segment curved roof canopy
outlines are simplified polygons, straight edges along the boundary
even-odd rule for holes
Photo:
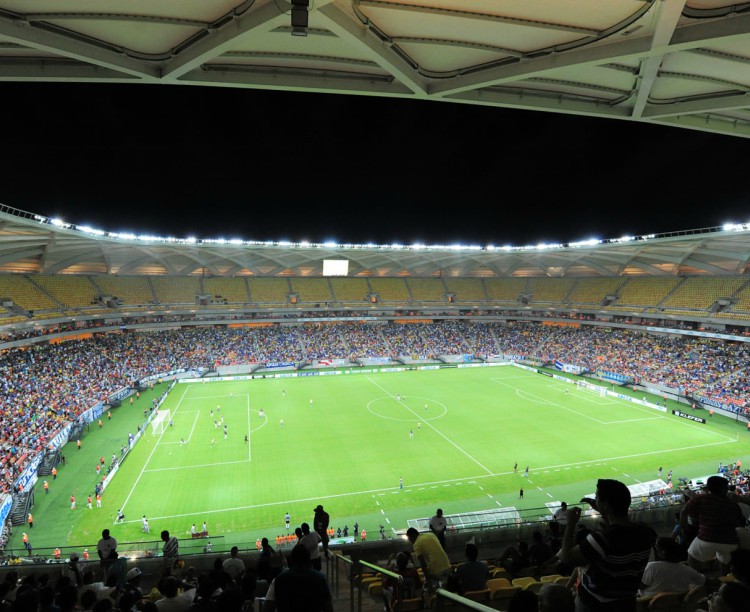
[[[93,3],[88,0],[0,0],[0,79],[7,81],[48,81],[202,85],[396,97],[539,110],[663,124],[750,138],[750,5],[723,0],[634,0],[616,2],[597,0],[296,0],[179,0],[117,0]],[[297,27],[292,29],[292,3],[299,5],[294,18]]]
[[[218,276],[322,276],[324,260],[348,260],[348,276],[425,276],[484,277],[535,276],[540,277],[646,275],[664,276],[682,274],[733,275],[746,273],[750,256],[750,223],[667,234],[522,247],[455,245],[348,245],[246,241],[217,239],[206,240],[134,235],[75,225],[59,220],[0,206],[0,273],[159,275],[185,276],[195,274]]]

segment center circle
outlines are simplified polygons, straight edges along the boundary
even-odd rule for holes
[[[367,408],[372,414],[381,418],[402,422],[409,422],[420,421],[427,422],[441,418],[447,414],[447,408],[442,402],[422,396],[408,396],[398,400],[392,396],[382,396],[368,401]],[[413,414],[408,418],[402,418],[391,414],[396,414],[400,411]],[[424,405],[428,406],[426,411]]]

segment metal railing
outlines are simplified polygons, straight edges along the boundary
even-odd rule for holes
[[[365,589],[361,578],[367,574],[362,570],[366,568],[372,570],[377,574],[393,578],[403,583],[402,576],[383,567],[363,560],[355,560],[336,552],[326,560],[326,574],[329,580],[333,596],[339,598],[340,576],[341,566],[349,571],[349,590],[350,612],[361,612],[363,596]],[[497,612],[493,608],[442,588],[437,588],[432,593],[428,593],[424,608],[429,607],[430,599],[434,597],[436,610],[444,610],[447,602],[457,604],[467,609],[477,612]],[[397,599],[393,612],[399,612],[401,605],[401,600]]]

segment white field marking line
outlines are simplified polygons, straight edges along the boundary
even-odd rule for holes
[[[518,389],[518,387],[515,391],[516,396],[521,398],[527,401],[531,401],[538,404],[542,405],[553,406],[557,406],[557,404],[549,400],[537,397],[523,389]]]
[[[646,417],[630,419],[626,419],[617,421],[612,421],[604,423],[606,425],[613,425],[625,423],[636,422],[640,422],[652,420],[659,420],[665,418],[662,416],[652,416],[650,417]]]
[[[653,452],[633,454],[566,464],[562,464],[547,466],[540,466],[537,470],[546,470],[579,467],[583,465],[592,464],[597,461],[602,462],[654,455],[677,451],[681,451],[736,442],[732,439],[727,439],[727,441],[717,442],[672,449],[661,449]],[[209,512],[216,513],[264,508],[300,503],[307,503],[321,499],[321,496],[275,502],[215,510],[202,511],[169,516],[155,517],[155,519],[164,519],[181,518],[191,516],[199,516]],[[512,471],[481,475],[443,481],[414,484],[410,488],[417,490],[423,490],[428,487],[436,488],[446,482],[465,481],[470,478],[483,479],[492,477],[510,475]],[[393,487],[356,492],[351,492],[325,496],[322,500],[329,500],[353,496],[369,494],[382,494],[393,491]],[[154,471],[181,469],[192,469],[192,466],[183,468],[162,468]],[[212,463],[201,467],[214,467],[221,464]],[[140,519],[128,521],[124,523],[141,523]],[[500,501],[495,500],[498,505],[502,505]],[[246,463],[245,461],[230,463]],[[617,471],[613,465],[612,470]]]
[[[227,395],[229,394],[221,395],[194,396],[193,397],[185,398],[188,401],[201,401],[211,399],[222,399],[236,397],[241,397],[247,394],[239,394]],[[198,386],[195,385],[188,385],[187,388],[191,389]]]
[[[252,451],[251,430],[250,401],[249,394],[247,394],[247,419],[248,431],[247,435],[248,437],[248,461],[252,461]]]
[[[580,393],[576,393],[576,399],[585,401],[598,406],[612,405],[617,403],[608,400],[599,396],[593,398],[593,392],[589,391],[583,391]]]
[[[194,413],[195,415],[194,423],[188,438],[189,443],[191,439],[201,411],[186,411],[180,414],[185,414]],[[162,445],[171,445],[182,444],[181,442],[167,442]]]
[[[474,458],[467,452],[446,436],[430,423],[426,420],[425,425],[428,426],[445,440],[453,446],[489,474],[493,472],[487,468]],[[411,409],[403,402],[399,401],[398,403],[402,405],[406,410],[414,415],[417,421],[421,422],[422,418],[420,415]],[[387,390],[368,376],[366,379],[385,393],[393,397]]]
[[[544,398],[539,397],[534,394],[527,392],[512,385],[505,383],[500,380],[495,380],[494,382],[501,384],[516,391],[524,391],[529,397],[534,398],[534,401],[543,405],[549,405],[554,406],[588,419],[600,424],[604,424],[603,422],[588,415],[579,412],[561,405],[555,402],[552,402]]]
[[[382,495],[389,492],[393,493],[394,486],[389,488],[377,489],[355,492],[350,492],[331,495],[322,497],[320,496],[274,502],[244,506],[199,511],[188,513],[155,517],[149,520],[157,520],[178,518],[182,518],[192,516],[201,516],[210,513],[219,513],[237,511],[242,511],[301,503],[308,503],[317,500],[328,500],[368,494],[373,495],[377,494]],[[140,519],[135,520],[125,521],[123,523],[141,523]],[[491,474],[472,477],[473,478],[486,478],[494,475]],[[442,485],[446,481],[440,481],[430,488],[437,488],[438,485]],[[202,467],[212,467],[225,464],[210,464]],[[186,469],[184,468],[162,468],[165,469]],[[466,478],[452,480],[466,480]],[[426,486],[434,483],[425,483]],[[244,461],[235,463],[247,463]],[[416,488],[417,485],[410,488]]]
[[[166,430],[164,430],[154,445],[152,450],[142,468],[131,489],[121,507],[123,511],[126,507],[128,502],[135,490],[141,478],[146,471],[146,467],[150,461],[158,446],[159,442],[163,436]],[[176,414],[183,399],[188,391],[189,387],[184,390],[182,397],[178,401],[174,413]]]
[[[167,471],[185,470],[185,469],[189,470],[197,468],[220,466],[239,464],[244,464],[250,462],[244,459],[239,461],[222,462],[218,463],[203,464],[184,466],[180,466],[160,468],[149,469],[144,471],[146,473],[153,473]]]
[[[665,418],[664,416],[655,416],[639,419],[633,419],[625,421],[618,421],[614,422],[606,421],[602,421],[589,415],[584,414],[555,402],[551,401],[519,388],[506,384],[501,381],[495,381],[515,390],[518,396],[519,390],[533,399],[529,400],[544,405],[554,406],[573,413],[599,424],[604,425],[616,424],[624,422],[637,422],[641,421]]]
[[[193,422],[193,426],[190,430],[190,434],[188,437],[187,441],[190,442],[190,440],[193,436],[193,431],[195,431],[195,425],[198,421],[198,417],[202,411],[198,410],[184,410],[179,414],[195,414],[195,419]],[[163,445],[166,446],[170,444],[181,444],[181,442],[162,442]]]
[[[196,426],[198,418],[200,413],[198,412],[197,412],[194,420],[193,427],[192,427],[189,435],[188,442],[191,440],[192,436]]]

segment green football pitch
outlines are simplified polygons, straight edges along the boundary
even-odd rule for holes
[[[105,527],[122,543],[153,539],[165,528],[187,545],[191,525],[206,522],[217,549],[254,547],[256,538],[285,534],[284,515],[289,512],[293,528],[303,522],[312,523],[314,507],[321,503],[330,514],[333,528],[358,525],[375,538],[382,524],[390,538],[407,527],[410,520],[430,517],[439,506],[446,515],[511,508],[543,514],[547,505],[563,500],[573,503],[594,491],[597,478],[617,478],[629,485],[657,479],[657,469],[673,470],[674,480],[714,473],[719,463],[735,462],[747,447],[745,428],[735,421],[716,416],[702,424],[569,384],[512,366],[327,375],[176,384],[161,408],[169,410],[174,424],[158,435],[148,426],[104,492],[102,508],[87,509],[85,499],[97,479],[94,468],[100,455],[109,460],[143,419],[143,409],[166,385],[145,393],[133,406],[126,400],[99,429],[94,422],[79,451],[70,443],[64,450],[67,460],[46,496],[39,481],[36,487],[34,529],[15,528],[13,548],[20,548],[20,531],[28,531],[34,548],[94,546]],[[141,534],[141,516],[149,518],[151,537]],[[125,522],[113,524],[118,508],[124,510]],[[69,497],[77,495],[77,510],[71,511]]]

